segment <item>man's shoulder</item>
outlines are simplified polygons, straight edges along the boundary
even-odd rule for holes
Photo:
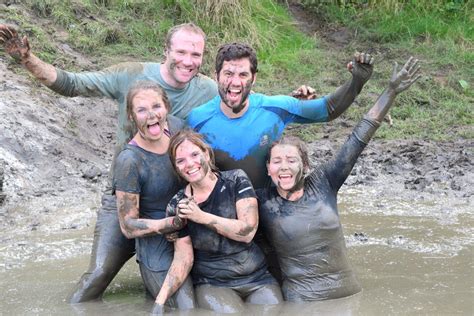
[[[220,97],[217,96],[205,103],[193,109],[190,113],[188,119],[189,123],[192,123],[197,121],[206,120],[214,116],[215,116],[216,112],[218,108]]]
[[[215,90],[217,93],[217,85],[215,81],[209,77],[201,73],[198,73],[191,81],[193,85],[194,85],[198,88],[202,89]]]

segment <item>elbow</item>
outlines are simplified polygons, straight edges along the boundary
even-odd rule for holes
[[[135,237],[132,232],[128,229],[127,229],[126,225],[120,225],[121,231],[124,236],[128,239],[134,239]]]

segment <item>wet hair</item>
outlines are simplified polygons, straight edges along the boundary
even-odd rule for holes
[[[177,148],[186,140],[199,147],[204,153],[208,152],[210,159],[209,165],[212,172],[216,172],[219,170],[215,165],[215,160],[214,153],[212,149],[204,140],[203,136],[188,128],[186,128],[176,133],[178,134],[173,135],[170,141],[168,152],[171,162],[176,173],[182,178],[182,177],[178,171],[175,164]]]
[[[206,40],[206,35],[202,29],[198,26],[193,23],[182,23],[184,24],[177,25],[169,29],[165,40],[165,49],[166,51],[170,49],[171,47],[171,42],[174,35],[181,30],[186,31],[200,35],[203,37],[204,43]]]
[[[257,72],[258,63],[256,53],[254,49],[250,46],[246,44],[234,42],[234,43],[225,44],[221,46],[218,50],[216,57],[216,62],[215,67],[216,73],[218,76],[223,66],[224,61],[228,61],[240,59],[244,58],[248,58],[250,62],[252,75],[255,75]]]
[[[161,98],[169,114],[171,112],[172,108],[166,93],[161,87],[161,86],[154,82],[142,80],[143,81],[137,81],[130,87],[126,97],[126,111],[127,115],[128,123],[126,127],[126,131],[129,132],[130,140],[137,131],[135,123],[131,118],[133,117],[133,100],[140,91],[149,90],[155,91]]]
[[[283,136],[280,140],[273,142],[269,148],[267,155],[267,163],[269,163],[271,158],[271,152],[274,147],[280,145],[290,145],[296,147],[301,158],[303,163],[303,168],[308,171],[310,167],[310,163],[308,150],[306,145],[300,138],[293,136]]]

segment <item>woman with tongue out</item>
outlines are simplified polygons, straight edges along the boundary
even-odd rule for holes
[[[168,114],[171,110],[169,101],[163,90],[155,83],[147,81],[139,81],[129,89],[127,97],[127,112],[131,126],[137,133],[118,156],[114,168],[114,177],[113,186],[117,199],[120,226],[123,234],[128,238],[136,238],[137,259],[142,277],[147,289],[156,299],[154,312],[163,312],[164,305],[185,309],[194,308],[194,295],[192,283],[186,276],[192,266],[193,256],[192,250],[186,252],[186,245],[190,243],[189,237],[177,239],[174,244],[180,255],[173,257],[173,246],[165,239],[163,234],[175,231],[179,226],[179,218],[165,218],[165,211],[168,202],[181,187],[179,180],[174,173],[167,153],[171,136],[183,128],[183,121]],[[116,244],[109,247],[118,247]]]
[[[190,130],[182,130],[172,138],[169,151],[171,160],[176,171],[188,184],[171,199],[167,209],[168,215],[178,216],[188,223],[178,234],[179,237],[191,236],[192,244],[186,244],[187,251],[194,249],[194,264],[191,272],[194,283],[197,303],[199,307],[225,313],[244,311],[244,302],[252,304],[276,304],[282,301],[281,291],[278,284],[268,271],[263,253],[253,240],[258,224],[258,212],[255,192],[247,175],[239,169],[220,172],[215,168],[213,152],[200,135]],[[179,256],[183,248],[175,248],[175,256]]]
[[[360,154],[379,126],[392,104],[397,94],[408,88],[419,78],[417,60],[410,58],[399,73],[395,67],[388,87],[378,99],[376,103],[364,118],[355,128],[351,135],[333,159],[309,173],[309,162],[308,153],[302,141],[295,137],[285,137],[271,146],[267,163],[268,174],[275,186],[257,192],[259,200],[260,225],[276,252],[283,277],[282,292],[286,301],[309,301],[340,298],[354,294],[361,290],[348,261],[345,242],[337,208],[337,195],[338,191],[350,173]]]

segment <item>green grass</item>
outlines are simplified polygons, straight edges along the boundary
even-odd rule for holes
[[[412,54],[419,59],[423,70],[423,78],[398,98],[391,113],[395,124],[391,129],[384,125],[376,135],[380,138],[422,138],[438,140],[447,140],[461,137],[474,139],[473,98],[474,72],[473,39],[473,1],[410,0],[398,1],[391,0],[379,1],[372,0],[330,1],[302,0],[307,9],[313,11],[316,19],[323,21],[333,30],[344,26],[353,36],[353,40],[347,46],[336,46],[314,36],[309,36],[298,31],[288,13],[285,1],[259,0],[167,0],[157,1],[135,0],[27,0],[20,4],[8,7],[0,15],[1,21],[18,25],[22,35],[28,35],[34,51],[40,58],[68,70],[77,70],[77,64],[73,57],[63,53],[57,43],[65,43],[92,59],[99,68],[124,60],[161,60],[166,32],[173,25],[191,21],[201,26],[208,35],[205,61],[202,68],[204,73],[213,76],[214,58],[218,46],[227,42],[239,40],[249,43],[257,49],[259,60],[259,71],[255,91],[270,94],[286,94],[301,84],[311,85],[322,95],[332,92],[338,86],[351,77],[344,67],[355,51],[370,51],[376,58],[374,74],[354,105],[343,116],[356,121],[366,112],[386,86],[394,60],[401,64]],[[323,131],[318,125],[299,130],[307,140]]]

